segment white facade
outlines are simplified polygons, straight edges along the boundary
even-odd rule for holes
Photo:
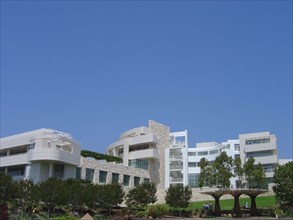
[[[187,137],[187,130],[184,130],[186,131],[170,133],[170,146],[165,151],[165,189],[169,188],[170,184],[179,184],[188,185],[188,165],[187,160],[188,162],[187,155],[188,144]]]
[[[239,140],[229,140],[226,142],[219,143],[215,142],[210,142],[198,143],[196,144],[196,148],[188,148],[188,185],[192,187],[198,187],[198,177],[200,173],[201,169],[200,170],[199,164],[200,160],[204,157],[209,161],[207,162],[214,162],[217,156],[218,157],[221,153],[221,152],[225,151],[229,157],[231,156],[234,160],[238,155],[239,157]],[[233,176],[230,180],[232,189],[236,187],[236,180]]]
[[[16,180],[21,179],[31,179],[36,183],[44,180],[50,177],[75,178],[76,174],[76,166],[78,166],[80,162],[80,144],[72,138],[69,134],[50,129],[41,129],[24,133],[3,138],[0,141],[0,170],[10,175]]]
[[[245,134],[241,134],[237,140],[230,140],[221,143],[213,142],[197,143],[195,148],[188,148],[188,142],[187,131],[176,132],[170,133],[170,128],[154,121],[149,121],[149,126],[131,129],[121,134],[117,141],[109,145],[107,150],[107,154],[123,158],[123,164],[110,163],[94,160],[90,158],[84,158],[80,156],[80,144],[68,134],[51,129],[41,129],[7,137],[0,139],[0,172],[4,172],[10,175],[15,179],[21,179],[28,178],[37,183],[50,177],[73,178],[79,178],[91,180],[94,183],[103,184],[115,181],[122,183],[126,187],[131,187],[143,182],[150,181],[155,183],[159,191],[163,192],[172,184],[179,184],[188,185],[192,187],[198,187],[198,176],[200,172],[199,162],[204,157],[211,163],[224,151],[234,159],[239,156],[244,164],[251,155],[255,158],[256,164],[260,162],[263,166],[269,183],[273,175],[273,170],[278,163],[276,137],[268,132]],[[236,178],[231,178],[231,187],[236,187]]]

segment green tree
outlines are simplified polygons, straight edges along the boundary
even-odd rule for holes
[[[117,183],[111,183],[113,184],[101,185],[98,187],[97,188],[96,201],[99,208],[103,208],[108,209],[110,215],[111,215],[111,211],[113,207],[123,202],[123,200],[125,193],[124,193],[122,185]]]
[[[57,205],[63,205],[66,200],[65,196],[66,196],[65,186],[64,181],[58,178],[53,177],[46,180],[37,185],[37,193],[39,202],[46,208],[48,209],[48,211],[49,217],[51,211],[55,212],[55,209]]]
[[[6,175],[5,174],[0,172],[0,219],[7,220],[8,220],[8,208],[7,203],[11,202],[13,201],[15,197],[15,193],[16,189],[15,183],[10,176]]]
[[[188,207],[190,199],[191,199],[192,193],[191,189],[187,186],[183,186],[182,184],[179,184],[175,185],[170,185],[170,186],[166,192],[165,200],[167,204],[171,207],[175,209],[181,208],[185,208]],[[181,209],[180,210],[180,217],[181,215]]]
[[[71,207],[72,211],[76,212],[74,211],[77,209],[83,209],[83,208],[87,202],[87,188],[91,186],[91,184],[88,180],[74,179],[67,179],[65,182],[65,186],[66,194],[64,203]]]
[[[244,167],[245,178],[247,182],[248,188],[262,188],[264,187],[265,179],[265,174],[263,169],[260,163],[254,166],[255,160],[253,157],[250,157],[244,165],[243,167]]]
[[[237,187],[237,188],[242,187],[243,181],[244,170],[242,166],[242,163],[240,157],[238,157],[234,159],[234,173],[237,178],[238,178]]]
[[[17,197],[17,201],[18,203],[22,208],[25,212],[27,209],[27,208],[33,206],[35,198],[34,195],[34,185],[32,181],[33,180],[22,180],[18,182],[17,181],[16,187],[17,185],[17,194],[16,192]]]
[[[288,210],[286,209],[290,209],[292,215],[293,211],[293,161],[292,161],[277,167],[274,174],[273,181],[275,185],[273,189],[276,195],[276,197],[282,208],[286,211]]]
[[[230,179],[233,175],[232,170],[233,164],[233,160],[231,156],[230,158],[224,150],[218,157],[216,157],[215,161],[212,166],[213,174],[214,172],[214,177],[215,185],[226,188],[229,188],[230,186]]]
[[[14,200],[16,195],[15,193],[16,189],[16,185],[14,181],[13,181],[11,176],[5,175],[5,174],[0,172],[0,205],[5,205],[9,202],[13,201]]]
[[[200,159],[199,166],[201,169],[199,176],[199,187],[208,186],[212,186],[214,182],[214,178],[213,171],[210,165],[209,164],[208,160],[204,157]]]
[[[126,203],[128,207],[133,208],[144,208],[149,204],[154,203],[157,201],[156,194],[157,189],[154,183],[144,183],[134,188],[129,191],[126,197]]]

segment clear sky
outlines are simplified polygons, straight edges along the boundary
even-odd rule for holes
[[[41,128],[51,128],[69,133],[81,142],[82,148],[99,152],[105,152],[107,146],[116,141],[121,133],[134,127],[147,126],[149,118],[168,125],[172,131],[188,130],[189,146],[195,146],[196,142],[236,140],[239,134],[266,131],[277,135],[280,158],[292,158],[292,1],[42,1],[5,1],[1,0],[1,137]]]

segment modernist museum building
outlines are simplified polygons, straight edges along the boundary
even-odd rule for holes
[[[30,179],[35,183],[43,181],[50,177],[87,179],[96,184],[105,184],[113,182],[119,182],[126,188],[135,186],[141,183],[150,181],[155,183],[159,191],[163,192],[172,184],[180,184],[188,185],[193,188],[197,188],[198,184],[198,176],[200,172],[199,161],[204,157],[211,162],[224,151],[234,159],[239,156],[242,162],[247,160],[250,157],[254,157],[256,164],[261,163],[264,169],[268,183],[271,184],[275,166],[279,163],[277,151],[276,136],[267,132],[244,134],[239,134],[239,139],[226,141],[221,143],[213,142],[197,143],[195,148],[188,148],[187,131],[171,132],[169,127],[151,120],[150,119],[148,127],[140,127],[129,130],[121,134],[118,140],[108,146],[106,154],[124,159],[122,163],[110,162],[81,156],[81,148],[80,143],[69,134],[51,129],[41,129],[1,138],[0,141],[0,171],[12,176],[14,180],[26,179]],[[231,178],[231,187],[235,189],[237,178]]]

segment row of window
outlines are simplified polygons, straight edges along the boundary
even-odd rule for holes
[[[107,182],[107,180],[108,172],[104,171],[99,171],[99,179],[98,183],[102,184],[106,184]],[[91,181],[91,183],[94,179],[94,174],[95,170],[94,169],[86,168],[86,174],[85,179]],[[124,173],[123,178],[123,186],[129,187],[130,185],[130,175],[125,175]],[[111,173],[112,176],[111,181],[113,183],[118,183],[119,181],[119,173]],[[140,184],[141,180],[141,178],[136,176],[134,176],[134,186],[138,186]],[[79,179],[81,178],[81,169],[79,168],[77,168],[77,174],[76,178]],[[150,182],[150,179],[148,178],[143,178],[144,183],[146,183]]]
[[[270,138],[264,138],[262,139],[257,139],[247,140],[245,141],[246,145],[258,144],[269,143],[270,142]]]
[[[219,153],[219,152],[218,148],[217,150],[205,151],[201,151],[197,152],[197,155],[200,156],[204,156],[210,154],[210,155],[214,154]],[[196,152],[188,152],[188,156],[196,156]]]
[[[260,157],[271,156],[273,155],[273,151],[262,151],[258,152],[250,152],[245,155],[248,157],[255,157],[253,158]]]

